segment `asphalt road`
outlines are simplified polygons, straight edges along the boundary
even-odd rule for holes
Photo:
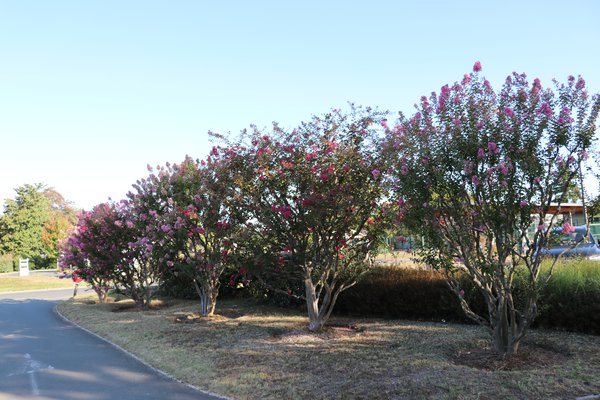
[[[176,400],[217,399],[166,377],[100,339],[62,320],[53,310],[57,302],[72,295],[72,288],[59,290],[0,294],[0,400],[50,399],[63,400],[102,400],[115,399],[132,400],[141,399],[156,400],[171,399]]]

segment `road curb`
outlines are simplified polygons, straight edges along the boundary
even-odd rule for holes
[[[226,397],[219,394],[213,393],[199,388],[191,384],[185,382],[159,369],[122,347],[101,336],[82,326],[70,320],[59,312],[57,303],[53,308],[54,313],[60,318],[67,323],[74,326],[99,339],[122,352],[133,358],[147,367],[152,370],[165,377],[175,381],[197,391],[202,394],[211,396],[225,400],[235,400],[232,398]]]

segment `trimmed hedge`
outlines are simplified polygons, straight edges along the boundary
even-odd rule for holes
[[[365,275],[356,285],[341,293],[334,309],[334,314],[362,317],[374,317],[437,321],[472,322],[464,314],[455,295],[448,287],[443,276],[433,270],[383,266],[375,268]],[[533,327],[555,328],[589,333],[600,334],[600,262],[569,259],[561,262],[556,266],[552,277],[546,286],[541,288],[538,303],[539,313]],[[251,296],[264,302],[283,307],[304,307],[304,303],[300,300],[261,287],[254,282],[244,289],[230,286],[229,282],[235,278],[235,273],[224,273],[222,279],[219,298],[229,298],[237,296]],[[162,287],[163,293],[176,297],[198,298],[189,280],[172,276]],[[485,316],[486,307],[479,291],[465,278],[462,284],[467,300],[475,312]],[[514,297],[518,303],[525,297],[525,289],[524,274],[516,274]],[[297,287],[299,282],[287,282],[285,287]],[[547,261],[541,270],[547,271],[550,265]]]
[[[353,287],[341,293],[334,311],[337,315],[372,316],[421,320],[471,322],[463,313],[455,296],[448,287],[442,275],[434,271],[393,267],[380,267],[374,269]],[[547,285],[541,288],[538,303],[538,316],[534,323],[534,327],[556,328],[572,331],[600,334],[600,262],[580,260],[564,260],[557,265]],[[468,302],[477,313],[484,315],[485,305],[481,294],[465,279],[463,285]],[[522,275],[516,274],[514,298],[518,301],[524,297],[525,286]],[[543,266],[544,271],[548,270],[550,263],[546,262]]]
[[[443,275],[431,270],[393,267],[376,267],[355,285],[340,294],[333,312],[340,315],[364,316],[424,320],[439,320],[467,322],[455,294],[449,289]]]

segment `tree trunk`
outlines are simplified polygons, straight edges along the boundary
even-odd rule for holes
[[[498,304],[496,308],[495,317],[492,323],[493,333],[492,338],[493,350],[504,356],[516,354],[520,343],[520,339],[517,335],[520,330],[520,326],[515,326],[519,321],[510,320],[509,315],[510,310],[506,299],[504,296],[500,296]]]
[[[218,289],[216,290],[209,284],[200,284],[194,279],[195,288],[200,298],[200,312],[201,316],[206,317],[213,316],[216,306],[216,300],[218,293]]]
[[[97,288],[96,293],[98,296],[98,302],[102,303],[106,303],[106,300],[108,300],[108,291],[100,289],[98,289]]]
[[[309,330],[312,332],[317,332],[321,330],[324,325],[326,321],[322,317],[319,312],[319,308],[318,299],[316,295],[315,287],[310,277],[305,277],[305,294],[308,314],[309,320]]]

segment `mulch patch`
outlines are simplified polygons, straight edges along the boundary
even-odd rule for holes
[[[501,371],[528,370],[548,367],[565,362],[570,356],[568,350],[555,347],[550,345],[534,344],[521,344],[516,355],[503,356],[495,352],[490,348],[475,348],[459,350],[451,359],[453,363],[467,366],[472,368],[490,371]]]

